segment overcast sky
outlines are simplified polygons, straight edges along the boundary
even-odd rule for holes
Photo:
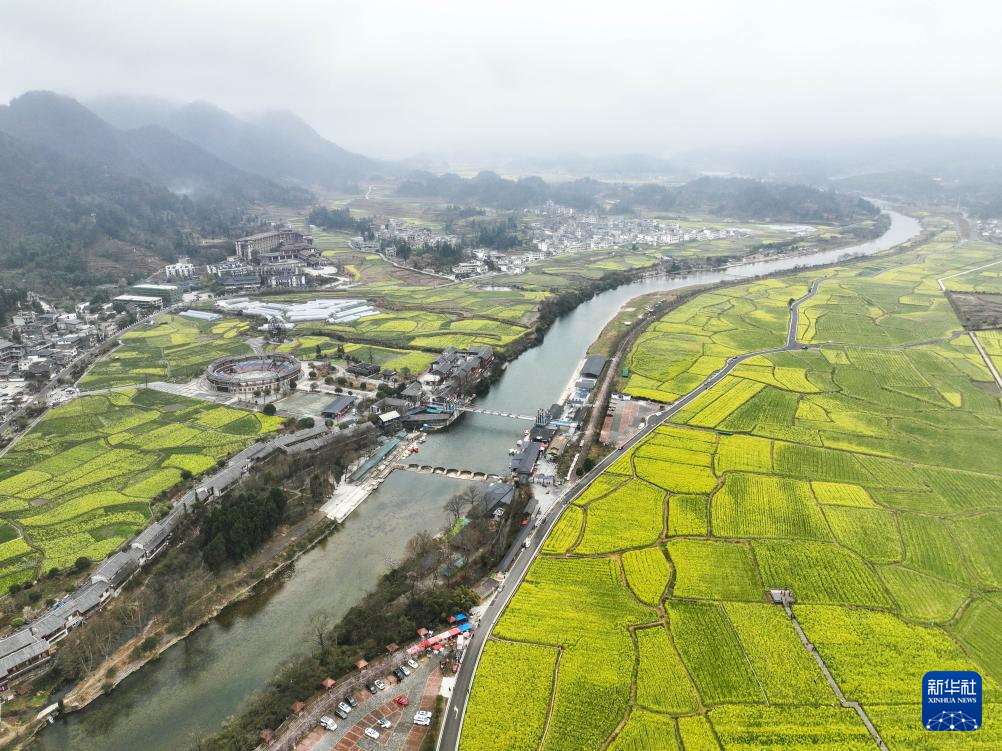
[[[729,0],[725,2],[603,0],[599,2],[364,1],[144,0],[0,0],[0,97],[5,101],[29,89],[49,89],[83,98],[114,93],[136,93],[183,101],[205,99],[237,113],[273,108],[293,109],[334,142],[373,156],[398,157],[426,152],[611,154],[637,151],[666,155],[694,147],[794,138],[868,137],[913,133],[977,133],[1002,136],[1002,59],[997,38],[1002,23],[1002,6],[988,1]]]

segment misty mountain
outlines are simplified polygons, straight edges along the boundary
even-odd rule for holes
[[[74,99],[47,92],[31,92],[14,99],[8,106],[0,107],[0,132],[54,151],[70,159],[86,162],[123,175],[143,178],[177,193],[231,205],[250,202],[307,203],[311,196],[303,190],[292,190],[267,179],[241,170],[161,127],[147,126],[125,130],[117,129]]]
[[[524,177],[511,181],[491,172],[482,172],[472,178],[463,178],[454,174],[436,176],[429,173],[414,173],[398,187],[401,196],[442,198],[454,204],[511,210],[537,207],[549,200],[579,210],[606,210],[617,213],[629,213],[640,209],[684,213],[706,213],[738,219],[807,222],[852,222],[876,216],[879,210],[869,202],[855,196],[800,184],[766,182],[752,179],[703,177],[678,186],[670,187],[654,183],[620,184],[601,182],[588,178],[567,182],[549,183],[538,177]]]
[[[286,111],[268,112],[252,120],[245,120],[206,102],[176,105],[146,98],[117,97],[95,101],[92,105],[97,112],[119,127],[160,126],[240,169],[277,181],[339,189],[355,189],[359,180],[393,170],[391,166],[349,151],[324,138],[298,116]]]
[[[696,170],[804,181],[814,181],[867,174],[903,175],[917,173],[947,181],[972,180],[1002,174],[1002,139],[979,136],[915,136],[882,139],[764,143],[724,149],[703,149],[678,155],[675,160]]]
[[[616,154],[604,156],[588,156],[577,154],[564,154],[553,156],[523,156],[510,159],[505,166],[505,171],[513,171],[525,173],[557,173],[576,176],[603,179],[639,179],[670,178],[690,175],[689,170],[663,158],[644,154]]]
[[[25,282],[38,292],[58,294],[70,287],[89,286],[147,272],[193,247],[195,235],[216,236],[239,222],[239,216],[221,212],[218,208],[198,203],[143,178],[122,173],[90,161],[71,159],[53,150],[0,132],[0,265],[5,279]]]

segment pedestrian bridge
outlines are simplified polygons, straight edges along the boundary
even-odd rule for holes
[[[502,479],[500,475],[473,470],[466,469],[450,468],[440,466],[424,465],[413,463],[406,464],[401,462],[394,464],[394,469],[420,473],[440,475],[459,479],[463,479],[487,481],[499,481]]]
[[[478,414],[501,417],[512,419],[537,423],[541,419],[539,413],[535,416],[522,415],[498,410],[491,410],[465,405],[455,405],[456,411],[460,411]]]

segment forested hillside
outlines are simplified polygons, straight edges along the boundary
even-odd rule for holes
[[[435,176],[428,173],[416,173],[400,185],[399,194],[412,197],[425,196],[440,197],[453,203],[507,209],[531,208],[549,200],[581,210],[605,208],[614,213],[628,213],[641,209],[685,213],[704,213],[743,219],[807,222],[851,222],[875,216],[879,210],[866,200],[829,190],[822,190],[804,185],[766,182],[751,179],[703,177],[674,188],[652,183],[634,185],[605,183],[586,178],[569,182],[549,184],[538,176],[509,180],[490,172],[482,172],[469,180],[454,174]]]

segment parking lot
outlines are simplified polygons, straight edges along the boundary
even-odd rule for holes
[[[612,397],[609,402],[609,409],[603,423],[599,441],[606,446],[618,446],[639,431],[648,418],[665,406],[658,403],[635,399],[625,400]]]
[[[318,726],[305,736],[296,747],[296,751],[350,751],[356,749],[371,751],[417,751],[431,726],[414,725],[413,718],[418,710],[434,711],[435,703],[442,681],[442,675],[436,658],[424,658],[419,661],[419,667],[400,684],[391,676],[382,678],[388,687],[374,695],[363,689],[355,694],[358,704],[344,720],[332,715],[337,723],[336,731],[328,731]],[[365,728],[375,728],[380,734],[378,740],[366,737]],[[407,696],[408,706],[402,707],[393,700],[400,695]],[[392,727],[385,729],[378,727],[377,722],[381,717],[388,720]]]

